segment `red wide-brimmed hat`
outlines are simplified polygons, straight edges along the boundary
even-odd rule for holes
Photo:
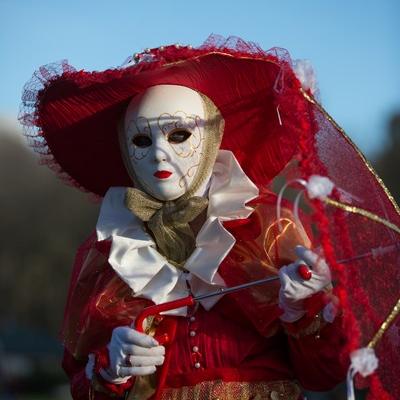
[[[125,169],[119,146],[117,126],[131,98],[149,87],[160,84],[182,85],[203,93],[211,99],[221,112],[226,123],[221,148],[233,151],[247,175],[259,185],[269,182],[290,160],[296,149],[296,140],[302,127],[301,121],[307,108],[306,101],[300,92],[300,84],[292,70],[291,61],[286,51],[276,48],[266,51],[254,44],[235,38],[225,39],[212,35],[202,46],[195,48],[190,46],[170,45],[146,50],[129,58],[123,66],[99,72],[77,71],[65,61],[41,67],[25,86],[20,117],[32,147],[42,155],[42,162],[50,166],[64,180],[84,190],[102,196],[110,186],[133,186]]]

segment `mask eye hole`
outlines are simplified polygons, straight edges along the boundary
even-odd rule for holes
[[[136,146],[140,148],[144,148],[148,147],[152,145],[152,140],[149,136],[145,135],[137,135],[132,138],[132,143]]]
[[[192,134],[191,132],[184,130],[177,130],[170,132],[168,136],[168,142],[173,144],[177,144],[185,142]]]

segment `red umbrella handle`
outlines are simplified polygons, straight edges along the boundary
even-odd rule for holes
[[[146,318],[150,316],[156,316],[163,312],[179,308],[186,306],[193,306],[195,303],[193,296],[189,295],[189,296],[172,301],[160,304],[147,307],[143,309],[136,319],[134,324],[136,330],[143,333],[144,329],[143,325]],[[160,345],[168,343],[170,339],[167,333],[163,334],[154,338],[159,342]]]

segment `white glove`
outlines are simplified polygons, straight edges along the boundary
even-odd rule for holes
[[[110,366],[106,369],[100,370],[101,376],[110,383],[121,384],[127,382],[131,376],[137,376],[150,375],[156,371],[156,366],[162,365],[164,361],[165,350],[164,346],[160,346],[156,340],[152,337],[126,326],[127,327],[118,327],[113,330],[111,340],[107,347],[109,352]]]
[[[281,285],[279,296],[279,306],[285,313],[279,318],[285,322],[294,322],[301,318],[306,312],[303,306],[303,300],[322,290],[331,283],[331,276],[329,268],[325,260],[312,251],[302,246],[296,246],[295,252],[300,259],[293,263],[283,267],[279,270],[279,274]],[[312,268],[312,274],[311,279],[305,280],[298,274],[298,266],[305,263]]]

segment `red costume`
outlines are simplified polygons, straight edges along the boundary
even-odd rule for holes
[[[295,324],[282,324],[278,317],[282,313],[277,304],[278,285],[271,285],[224,297],[210,311],[206,311],[200,306],[198,310],[190,310],[187,317],[169,317],[176,326],[168,326],[167,330],[176,330],[175,338],[168,350],[167,360],[163,367],[167,373],[162,399],[187,399],[198,398],[199,393],[206,398],[234,399],[259,397],[267,399],[277,393],[284,399],[297,399],[300,395],[299,383],[305,389],[319,391],[329,390],[344,379],[348,361],[340,359],[337,349],[343,347],[345,339],[342,329],[342,320],[338,316],[333,323],[324,322],[319,313],[324,304],[321,298],[315,297],[308,303],[309,314]],[[77,349],[75,356],[66,350],[63,365],[71,380],[74,399],[87,399],[90,392],[95,399],[108,398],[106,394],[97,393],[86,375],[87,355],[92,352],[98,352],[104,356],[107,352],[105,348],[110,338],[113,327],[130,323],[139,309],[149,303],[129,297],[129,288],[116,276],[107,262],[109,246],[108,242],[98,242],[92,237],[79,250],[74,270],[68,307],[71,325],[64,327],[65,332],[73,332],[70,347]],[[295,243],[302,243],[293,222],[286,218],[285,235],[275,235],[277,226],[274,216],[274,195],[270,194],[253,202],[255,209],[250,218],[229,224],[229,229],[238,241],[220,267],[222,274],[226,269],[230,285],[263,277],[274,273],[275,268],[288,263],[295,257],[292,250]],[[96,389],[110,395],[129,391],[134,383],[134,378],[122,386],[108,384],[100,378],[96,380]],[[82,333],[76,336],[73,317],[88,317],[83,309],[90,308],[97,302],[98,313],[91,316]],[[90,286],[95,284],[97,288],[75,287],[82,267],[85,271],[83,282]],[[261,256],[256,260],[251,259],[254,248]],[[256,263],[260,267],[249,270],[247,265]],[[122,297],[124,306],[122,313],[119,306]],[[90,294],[90,299],[83,298],[84,294]],[[228,274],[233,268],[236,274]],[[101,359],[106,365],[107,357]]]
[[[334,256],[344,258],[353,255],[348,235],[354,235],[362,247],[357,223],[343,224],[343,214],[324,212],[321,205],[328,195],[309,195],[309,203],[301,211],[304,228],[288,202],[277,217],[274,186],[282,178],[285,184],[296,178],[309,179],[313,174],[328,175],[341,183],[347,179],[333,155],[342,147],[346,164],[358,166],[360,182],[369,179],[359,161],[352,159],[356,151],[314,100],[310,88],[304,87],[296,76],[288,54],[279,48],[265,52],[256,45],[238,40],[212,37],[199,48],[177,45],[149,49],[130,58],[124,66],[102,72],[76,71],[66,63],[41,69],[33,83],[42,85],[37,92],[26,87],[24,124],[35,127],[33,146],[44,155],[45,162],[73,185],[104,198],[97,230],[78,250],[71,281],[63,328],[65,351],[63,365],[70,379],[73,399],[150,398],[158,386],[156,397],[164,399],[300,399],[302,388],[319,391],[331,389],[345,378],[349,352],[362,344],[355,328],[355,310],[350,307],[344,286],[350,281]],[[131,187],[144,189],[137,166],[146,156],[146,150],[165,127],[159,118],[157,128],[150,134],[134,120],[133,138],[126,120],[121,137],[121,122],[134,101],[155,86],[185,87],[199,94],[205,110],[210,112],[214,146],[201,148],[203,160],[189,168],[207,165],[207,157],[216,162],[213,171],[196,186],[197,194],[185,202],[203,197],[208,201],[184,227],[170,229],[177,242],[157,236],[159,227],[151,218],[161,209],[167,216],[166,203],[172,203],[173,213],[181,212],[179,200],[143,196],[130,207],[130,198],[138,195]],[[280,284],[270,284],[227,295],[212,304],[203,303],[196,309],[181,310],[149,321],[148,334],[167,332],[173,339],[167,349],[164,363],[156,375],[133,377],[117,384],[106,380],[100,372],[110,365],[108,346],[114,327],[130,326],[144,307],[179,297],[187,290],[200,293],[216,287],[228,287],[274,275],[297,258],[293,248],[298,244],[321,249],[338,281],[334,289],[330,286],[301,301],[301,318],[283,318],[279,306]],[[188,229],[194,232],[189,254],[171,254]],[[146,219],[136,210],[142,198],[157,209]],[[326,304],[337,303],[337,297],[341,303],[332,319],[324,316]],[[203,132],[197,118],[184,114],[192,130]],[[339,202],[349,193],[335,189],[331,197]],[[201,194],[198,188],[208,180],[212,182]],[[356,290],[354,299],[367,299]],[[353,280],[363,286],[361,277]],[[147,258],[149,268],[142,268]],[[159,285],[164,281],[168,291]]]

